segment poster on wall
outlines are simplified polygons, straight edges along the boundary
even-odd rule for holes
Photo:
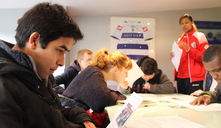
[[[145,56],[149,56],[156,59],[155,56],[155,19],[153,18],[142,18],[122,17],[111,17],[110,22],[110,27],[111,47],[111,51],[120,51],[127,55],[130,58],[134,60],[138,60],[140,57]]]
[[[207,38],[208,41],[210,45],[215,44],[221,44],[221,22],[213,21],[194,21],[194,24],[195,22],[197,29],[198,27],[198,31],[203,32]]]

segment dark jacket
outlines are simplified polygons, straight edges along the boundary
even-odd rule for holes
[[[80,74],[76,76],[74,80],[72,81],[68,87],[63,93],[64,96],[71,98],[87,106],[92,109],[95,113],[101,113],[105,110],[104,109],[106,106],[115,105],[117,100],[125,100],[126,98],[127,97],[123,95],[117,91],[114,91],[108,88],[103,75],[100,69],[96,66],[89,66],[83,70]]]
[[[15,50],[11,50],[8,46],[12,47],[12,45],[7,43],[0,40],[0,127],[3,128],[84,128],[83,122],[88,121],[92,121],[86,112],[82,109],[78,107],[66,108],[66,109],[62,107],[57,95],[53,90],[51,85],[55,82],[53,76],[49,76],[48,80],[41,80],[34,72],[32,63],[29,57],[24,53],[20,51]]]
[[[62,73],[62,74],[55,77],[55,83],[57,84],[53,85],[53,87],[56,91],[57,93],[62,94],[64,90],[66,89],[73,79],[77,76],[80,71],[80,67],[78,65],[76,60],[72,62],[69,66],[65,68],[64,73]],[[64,84],[65,89],[63,89],[63,88],[58,85],[63,84]]]

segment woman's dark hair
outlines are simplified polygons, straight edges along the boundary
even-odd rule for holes
[[[143,56],[145,57],[141,57],[137,62],[137,64],[141,69],[145,75],[152,75],[154,72],[156,76],[157,73],[158,75],[158,68],[157,63],[155,59],[151,58],[148,56]]]
[[[67,37],[74,38],[75,42],[83,38],[83,36],[78,26],[67,12],[62,6],[57,4],[43,3],[39,3],[24,14],[23,17],[18,20],[18,25],[16,29],[16,33],[15,38],[17,43],[20,48],[24,48],[29,38],[32,33],[37,32],[40,34],[40,39],[41,47],[45,49],[49,42],[57,39],[61,37]]]

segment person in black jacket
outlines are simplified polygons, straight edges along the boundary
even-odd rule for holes
[[[72,61],[70,65],[69,66],[65,68],[64,73],[62,73],[62,74],[55,77],[56,84],[54,85],[53,86],[53,87],[56,91],[57,93],[62,94],[63,92],[68,86],[71,82],[78,74],[81,71],[87,67],[89,63],[92,59],[92,56],[93,52],[91,50],[87,49],[82,49],[78,51],[76,56],[76,60]],[[64,88],[63,88],[60,86],[58,86],[62,84],[64,84]]]
[[[145,57],[140,58],[137,62],[138,65],[144,73],[144,75],[134,82],[133,86],[131,90],[133,93],[133,91],[141,93],[149,92],[152,93],[174,93],[174,87],[172,82],[170,81],[165,73],[163,73],[161,69],[158,69],[158,66],[156,60],[148,56],[143,56]]]
[[[18,20],[18,24],[15,37],[17,43],[14,45],[4,41],[0,40],[0,115],[0,127],[3,128],[86,128],[95,128],[93,121],[89,115],[82,108],[74,107],[66,108],[62,107],[57,94],[52,87],[55,81],[52,73],[60,66],[64,65],[64,54],[69,51],[74,43],[84,37],[77,25],[62,6],[57,4],[39,3],[25,13],[22,18]]]
[[[169,80],[166,74],[161,71],[163,70],[158,69],[158,68],[156,60],[148,56],[143,56],[145,57],[141,57],[137,62],[137,64],[141,69],[143,71],[144,75],[137,79],[133,84],[132,88],[128,87],[127,89],[123,89],[119,84],[118,89],[123,94],[132,92],[141,93],[162,93],[160,94],[167,93],[174,93],[175,91],[175,89],[172,82]],[[126,85],[127,84],[123,85],[126,86]]]

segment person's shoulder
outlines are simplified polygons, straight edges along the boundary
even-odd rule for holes
[[[192,34],[198,37],[204,36],[206,35],[202,32],[195,32]]]
[[[88,66],[82,71],[86,70],[85,71],[87,70],[88,71],[100,71],[100,69],[96,66]]]
[[[78,69],[72,66],[69,66],[65,68],[64,71],[74,71],[79,72]]]

